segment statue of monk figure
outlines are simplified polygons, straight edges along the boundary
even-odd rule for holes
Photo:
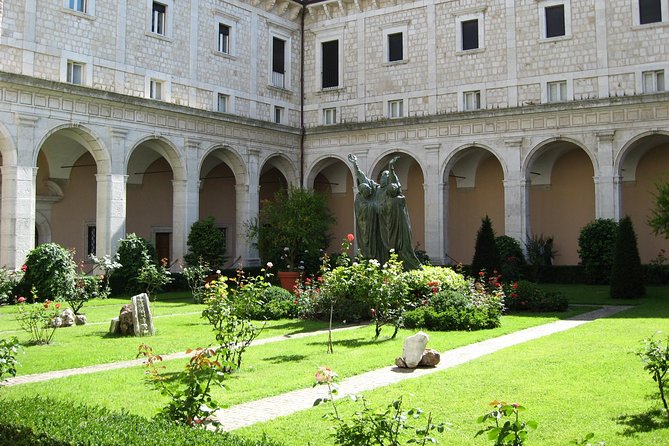
[[[389,252],[392,248],[403,263],[405,269],[415,269],[421,266],[413,251],[411,227],[405,198],[401,190],[401,185],[394,169],[395,163],[399,157],[395,157],[390,161],[389,170],[383,171],[379,184],[369,178],[359,169],[357,158],[350,153],[348,159],[354,166],[358,189],[358,193],[355,198],[356,236],[360,253],[363,257],[378,259],[383,265],[389,258]]]

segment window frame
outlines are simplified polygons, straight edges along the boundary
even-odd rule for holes
[[[652,22],[641,23],[641,11],[640,0],[632,0],[633,14],[633,26],[643,28],[657,26],[661,26],[666,25],[666,22],[669,22],[669,0],[660,0],[660,20]]]
[[[314,54],[316,59],[314,64],[315,68],[315,72],[314,74],[318,80],[315,85],[318,91],[328,91],[343,88],[343,53],[342,48],[344,47],[345,43],[343,36],[343,27],[332,29],[327,32],[316,35]],[[328,42],[334,41],[338,41],[338,65],[337,76],[338,84],[334,86],[323,87],[323,65],[322,44]]]
[[[92,255],[97,255],[97,231],[96,222],[86,223],[84,246],[87,253],[87,259]]]
[[[284,90],[291,90],[292,67],[291,52],[292,46],[292,36],[288,33],[278,29],[270,29],[269,36],[269,40],[268,59],[269,63],[268,72],[268,84],[270,87],[277,88]],[[279,78],[274,71],[274,39],[282,40],[284,43],[283,59],[284,65],[283,82],[280,86]]]
[[[85,85],[86,77],[86,65],[85,63],[69,59],[68,58],[66,66],[66,82],[73,85]],[[80,77],[79,82],[75,82],[74,76],[76,67],[80,68],[79,69],[79,75]]]
[[[540,41],[553,41],[572,38],[571,0],[539,0],[538,8],[540,28]],[[547,32],[548,32],[546,18],[546,9],[558,6],[563,6],[564,22],[564,35],[559,35],[548,37]]]
[[[272,121],[276,124],[285,124],[285,107],[284,107],[276,105],[273,108],[273,114]]]
[[[231,33],[232,29],[229,25],[218,21],[217,44],[217,51],[226,54],[230,54],[231,46]],[[227,28],[227,34],[224,34],[221,32],[223,28]],[[222,40],[222,36],[226,35],[226,39]]]
[[[174,10],[174,4],[173,0],[147,0],[147,28],[146,35],[157,38],[162,39],[170,40],[172,35]],[[163,24],[163,33],[154,32],[154,20],[153,22],[154,13],[153,8],[155,3],[164,6],[165,8]]]
[[[337,120],[337,108],[335,107],[328,107],[322,109],[322,119],[323,125],[334,125],[338,123]]]
[[[387,101],[387,108],[386,106],[387,114],[388,119],[397,119],[404,118],[406,115],[404,107],[405,99],[391,99]]]
[[[666,78],[664,69],[655,69],[653,70],[648,70],[642,71],[640,76],[641,86],[640,91],[644,94],[652,94],[659,93],[667,91],[666,88]],[[646,76],[651,74],[652,78],[652,89],[646,89]],[[661,78],[661,89],[658,81]]]
[[[462,111],[473,111],[482,109],[482,92],[479,88],[478,90],[468,90],[462,92]],[[475,96],[475,103],[473,107],[469,107],[468,98],[473,95]]]
[[[162,73],[150,71],[147,70],[145,78],[145,98],[158,101],[167,102],[171,102],[171,81],[169,76]],[[152,97],[152,82],[157,82],[161,83],[161,98],[156,98]]]
[[[396,24],[383,30],[383,63],[389,65],[406,63],[409,61],[408,50],[408,24]],[[402,54],[402,58],[390,61],[390,35],[401,34]]]
[[[216,95],[216,111],[222,113],[229,113],[230,107],[230,95],[224,93],[218,92]],[[221,107],[222,102],[224,105],[224,107]]]
[[[455,26],[456,36],[455,43],[456,47],[455,50],[457,54],[469,54],[485,50],[485,7],[484,9],[470,10],[464,11],[455,15]],[[464,41],[463,28],[463,23],[467,22],[477,20],[477,31],[478,45],[476,48],[464,49],[463,46]]]
[[[64,0],[64,7],[72,11],[83,14],[89,14],[89,1],[93,0]]]
[[[571,93],[570,89],[571,85],[569,81],[565,79],[556,79],[556,80],[545,82],[545,103],[559,103],[566,102],[570,100]],[[551,87],[554,85],[560,87],[559,98],[556,99],[551,97]],[[564,96],[563,98],[562,92],[564,92]],[[564,88],[561,87],[564,86]]]

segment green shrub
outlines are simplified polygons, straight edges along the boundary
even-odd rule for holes
[[[155,263],[155,248],[146,240],[133,233],[129,233],[125,238],[120,240],[117,252],[119,262],[122,266],[117,269],[112,277],[111,284],[114,294],[125,293],[134,294],[144,291],[144,286],[139,282],[138,278],[141,270],[147,263]]]
[[[547,292],[542,290],[534,283],[527,281],[519,281],[507,286],[505,305],[507,311],[526,311],[551,312],[566,311],[568,307],[568,301],[560,292]]]
[[[226,261],[225,250],[226,252],[226,244],[225,233],[215,225],[214,217],[210,216],[204,219],[199,220],[192,225],[187,240],[187,244],[190,252],[184,256],[184,259],[189,266],[197,265],[200,261],[208,265],[213,270],[221,269]]]
[[[408,288],[408,293],[412,302],[418,304],[432,296],[435,287],[439,290],[463,291],[468,289],[468,283],[463,274],[457,272],[450,267],[430,266],[426,265],[419,269],[410,270],[402,273],[402,277],[404,282]]]
[[[280,444],[269,439],[249,440],[224,432],[214,432],[177,425],[167,421],[151,420],[123,412],[113,412],[104,408],[86,405],[74,405],[64,401],[59,401],[38,397],[20,399],[20,401],[0,400],[0,444],[18,446],[81,446],[85,445],[108,446],[152,446],[175,445],[204,446],[280,446]]]
[[[288,291],[278,286],[270,286],[264,290],[258,302],[250,308],[248,316],[252,319],[263,320],[263,319],[272,320],[276,320],[284,318],[293,318],[297,317],[297,306],[295,302],[295,296]]]
[[[0,267],[0,305],[8,304],[13,302],[17,294],[18,287],[23,277],[23,271],[26,267],[25,266],[21,269],[17,270],[10,270],[4,267]]]
[[[63,299],[70,305],[74,314],[78,314],[85,303],[89,300],[100,295],[101,287],[101,279],[97,276],[89,276],[81,274],[76,277],[75,282],[74,292]]]
[[[603,219],[599,218],[589,223],[581,229],[578,241],[578,253],[585,270],[586,277],[589,283],[594,284],[605,284],[609,283],[610,276],[613,263],[613,257],[617,228],[617,223],[611,219]]]
[[[655,204],[654,208],[652,210],[652,215],[647,222],[650,227],[653,231],[655,235],[660,235],[668,239],[669,239],[669,182],[666,177],[664,181],[658,181],[656,184],[657,193],[654,194]]]
[[[630,216],[626,216],[619,222],[614,252],[614,258],[611,272],[610,287],[610,298],[636,298],[644,296],[645,292],[643,270],[641,265],[636,236]]]
[[[490,218],[486,215],[477,233],[474,256],[472,261],[471,268],[472,273],[475,274],[483,270],[491,274],[495,271],[499,271],[501,267],[500,255],[495,242],[495,237]]]
[[[519,242],[512,237],[504,235],[495,238],[495,244],[500,255],[501,267],[500,271],[505,280],[519,280],[521,271],[520,268],[526,264],[524,253]]]
[[[527,261],[531,266],[530,271],[532,280],[538,282],[542,276],[544,270],[549,266],[551,266],[554,258],[557,253],[553,248],[554,241],[553,237],[544,237],[543,234],[539,235],[535,234],[526,241]]]
[[[36,295],[42,299],[59,300],[67,300],[74,292],[76,275],[76,265],[71,251],[55,243],[47,243],[38,246],[28,253],[25,264],[26,268],[20,287],[27,293],[34,289]]]
[[[21,349],[18,339],[15,336],[7,339],[0,339],[0,386],[2,386],[2,381],[6,379],[6,376],[16,376],[17,370],[19,363],[16,357]]]

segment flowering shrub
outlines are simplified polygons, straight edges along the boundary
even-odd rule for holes
[[[653,337],[644,339],[642,349],[637,353],[644,364],[644,368],[651,376],[658,386],[660,397],[664,407],[665,415],[669,417],[669,407],[665,393],[669,385],[669,378],[666,376],[669,371],[669,337],[663,342]]]
[[[315,277],[312,275],[304,280],[296,284],[294,291],[295,297],[294,302],[296,306],[298,317],[302,319],[318,319],[321,315],[321,300],[320,302],[321,292],[320,288],[323,278],[321,275]]]
[[[21,348],[18,339],[14,337],[7,339],[0,339],[0,384],[4,380],[7,375],[14,377],[15,375],[16,377],[18,361],[16,357]]]
[[[121,263],[118,261],[119,257],[118,252],[113,258],[109,255],[104,255],[101,259],[93,255],[90,256],[91,260],[95,263],[97,268],[103,272],[100,277],[100,288],[98,297],[105,299],[111,295],[111,288],[110,283],[111,277],[114,271],[122,267]]]
[[[17,287],[27,269],[27,265],[23,265],[19,270],[10,270],[4,267],[0,267],[0,305],[7,304],[13,301]]]
[[[180,424],[198,427],[204,427],[210,419],[211,414],[221,406],[211,398],[211,388],[215,385],[222,387],[225,376],[224,370],[232,365],[224,362],[221,358],[225,353],[225,349],[206,348],[199,348],[195,350],[184,370],[173,376],[164,372],[165,366],[157,365],[164,359],[160,356],[155,354],[150,346],[139,345],[139,356],[146,358],[145,373],[147,381],[164,395],[170,397],[170,401],[161,411],[159,415]],[[187,350],[186,354],[191,354],[194,350]]]
[[[85,303],[92,298],[99,297],[101,279],[97,276],[90,276],[83,274],[78,274],[75,280],[75,284],[73,292],[64,297],[64,299],[72,309],[75,314],[78,314]]]
[[[452,291],[463,292],[467,290],[469,285],[465,277],[451,268],[425,265],[422,269],[411,270],[403,273],[403,278],[408,287],[408,291],[413,303],[417,305],[423,304],[424,299],[428,299],[436,293],[435,291],[450,290]]]
[[[505,304],[507,311],[566,311],[568,307],[568,301],[561,292],[547,292],[542,290],[532,282],[524,281],[515,282],[504,284],[506,295]]]
[[[316,381],[314,385],[326,385],[328,389],[328,397],[316,399],[314,406],[329,401],[332,407],[332,412],[324,417],[334,420],[335,426],[333,436],[335,445],[350,446],[366,446],[370,445],[389,446],[395,446],[411,444],[424,445],[428,443],[438,443],[437,439],[432,436],[434,431],[443,432],[446,427],[445,423],[435,423],[430,412],[427,416],[427,420],[419,425],[410,424],[422,417],[423,411],[417,408],[406,410],[402,408],[403,400],[402,395],[383,409],[374,408],[362,395],[351,395],[350,399],[362,406],[349,418],[342,417],[339,412],[333,396],[338,392],[336,382],[337,374],[329,368],[320,367],[315,375]]]
[[[486,423],[492,421],[486,428],[479,430],[474,437],[487,433],[487,439],[495,441],[494,446],[521,446],[526,444],[527,437],[529,432],[537,428],[538,423],[534,421],[521,421],[519,416],[520,412],[524,412],[526,408],[516,403],[508,404],[506,402],[494,401],[489,404],[494,408],[491,412],[485,414],[476,420],[480,423]]]
[[[34,288],[37,295],[42,296],[49,296],[53,299],[58,300],[64,299],[74,292],[75,279],[77,274],[72,252],[56,243],[46,243],[38,246],[29,252],[25,263],[26,267],[21,284],[22,290],[30,290]]]
[[[54,336],[57,327],[54,323],[54,319],[59,316],[61,312],[60,308],[61,304],[47,299],[42,303],[36,302],[32,304],[27,304],[25,297],[21,296],[17,299],[18,307],[18,312],[16,317],[20,327],[30,335],[30,343],[37,344],[49,344]],[[37,301],[38,299],[36,294],[33,289],[33,300]]]
[[[167,268],[167,259],[165,258],[161,259],[160,265],[157,265],[148,259],[141,268],[137,280],[138,282],[144,284],[146,293],[155,300],[155,292],[163,286],[173,281],[173,280],[170,276],[170,272]]]
[[[182,272],[192,293],[194,303],[203,303],[206,294],[205,281],[210,272],[210,268],[208,263],[201,259],[197,262],[186,267],[182,267]]]

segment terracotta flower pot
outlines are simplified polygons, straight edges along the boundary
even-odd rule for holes
[[[293,293],[295,287],[296,281],[300,278],[301,274],[300,272],[290,271],[278,271],[278,277],[280,281],[281,287]]]

